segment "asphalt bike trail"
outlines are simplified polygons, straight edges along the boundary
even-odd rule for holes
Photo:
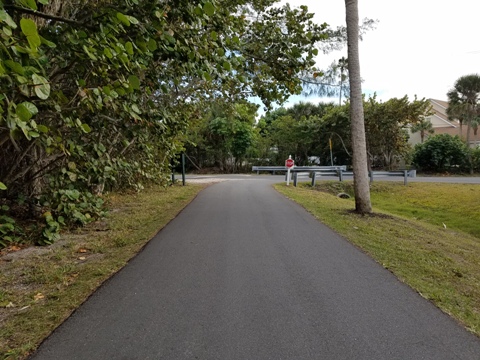
[[[169,224],[123,269],[104,284],[66,321],[46,340],[31,358],[36,360],[73,359],[183,359],[225,360],[338,359],[463,359],[480,360],[480,340],[401,282],[357,248],[325,226],[299,206],[271,188],[272,177],[252,177],[216,183],[207,188]]]

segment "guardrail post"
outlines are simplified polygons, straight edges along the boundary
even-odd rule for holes
[[[403,173],[404,171],[404,184],[406,187],[407,183],[408,170],[404,170]]]
[[[298,172],[294,172],[293,175],[293,180],[294,180],[293,182],[295,187],[297,186],[298,176]]]
[[[339,181],[342,182],[343,180],[343,171],[341,168],[338,173],[339,177]]]
[[[312,172],[312,181],[311,185],[313,188],[316,184],[316,172]]]
[[[373,183],[373,171],[369,171],[370,182]]]
[[[182,185],[185,186],[186,180],[186,173],[185,169],[186,165],[185,158],[185,153],[182,153],[181,157],[182,165]]]

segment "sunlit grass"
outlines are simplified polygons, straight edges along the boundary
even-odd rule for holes
[[[475,200],[480,198],[480,185],[465,185],[416,183],[406,186],[391,182],[378,182],[373,184],[371,194],[375,216],[361,216],[352,212],[355,206],[353,199],[340,199],[335,195],[341,192],[353,194],[352,182],[321,182],[314,190],[306,184],[296,188],[279,184],[274,186],[279,191],[302,205],[316,217],[368,253],[378,262],[439,307],[459,320],[474,333],[480,336],[480,234],[478,206]]]

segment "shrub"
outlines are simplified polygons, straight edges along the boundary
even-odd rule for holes
[[[6,247],[12,243],[18,242],[18,237],[20,230],[17,225],[15,219],[7,215],[10,208],[5,202],[4,204],[4,199],[0,198],[0,249]],[[0,191],[4,191],[8,188],[0,181]]]
[[[472,167],[474,171],[479,172],[480,172],[480,147],[476,147],[475,149],[472,149]]]
[[[413,164],[419,168],[426,171],[434,171],[438,172],[450,170],[465,170],[468,166],[467,155],[468,149],[465,143],[457,136],[453,136],[446,134],[440,134],[429,138],[424,143],[418,144],[415,147],[413,157]]]

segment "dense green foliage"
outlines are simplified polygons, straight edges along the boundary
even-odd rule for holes
[[[470,145],[470,133],[472,128],[476,134],[480,120],[480,75],[476,74],[464,75],[455,81],[454,88],[447,93],[449,105],[448,104],[447,113],[450,118],[459,120],[461,133],[463,124],[467,125],[466,143]],[[467,155],[470,172],[473,173],[474,169],[473,159],[470,151]]]
[[[322,119],[327,114],[328,110],[333,108],[334,104],[321,104],[315,105],[308,103],[299,103],[288,109],[280,108],[268,114],[261,118],[257,126],[262,140],[261,157],[264,163],[266,158],[268,163],[274,165],[283,164],[290,154],[295,160],[297,165],[306,165],[310,164],[309,157],[318,157],[325,142],[324,136],[321,130]]]
[[[421,169],[427,171],[432,171],[439,172],[451,170],[465,170],[468,166],[467,156],[469,152],[469,150],[464,142],[457,136],[453,136],[446,134],[440,134],[428,138],[424,143],[418,144],[415,147],[412,162]]]
[[[302,90],[298,74],[313,68],[316,44],[327,37],[326,25],[315,25],[307,8],[275,7],[274,0],[211,0],[177,1],[131,0],[122,2],[81,0],[11,0],[0,3],[0,187],[2,245],[10,241],[13,234],[8,218],[26,219],[43,218],[45,223],[36,229],[44,235],[43,243],[53,241],[61,224],[83,224],[103,214],[101,193],[106,190],[129,188],[141,189],[146,182],[167,183],[173,158],[183,149],[186,130],[192,119],[205,117],[210,102],[217,97],[234,101],[256,95],[268,106]],[[234,144],[236,157],[242,156],[246,143],[244,139]]]
[[[251,158],[256,146],[257,132],[254,127],[257,106],[247,102],[241,102],[231,105],[220,99],[211,104],[210,109],[203,117],[191,124],[188,133],[188,138],[189,142],[186,146],[186,151],[189,161],[189,168],[203,168],[216,169],[221,172],[234,172],[245,170],[242,166],[246,157]]]
[[[297,164],[302,165],[307,165],[310,159],[318,161],[323,165],[330,165],[332,157],[333,164],[350,165],[352,153],[350,127],[350,105],[348,101],[344,105],[322,104],[316,105],[300,103],[288,109],[281,108],[264,116],[259,122],[258,127],[266,145],[271,152],[266,155],[274,164],[279,164],[290,155],[294,156]],[[375,96],[364,101],[364,110],[367,144],[370,166],[378,168],[393,168],[398,167],[401,161],[407,159],[411,149],[408,140],[407,126],[421,122],[430,112],[430,105],[426,99],[409,101],[406,96],[400,99],[394,98],[384,102],[378,101]],[[332,144],[332,156],[330,154],[330,144]]]
[[[447,93],[449,101],[449,105],[447,109],[447,113],[450,118],[458,120],[462,126],[464,123],[475,130],[477,130],[480,119],[479,113],[480,111],[479,103],[480,87],[480,75],[476,74],[464,75],[455,81],[454,88]],[[467,141],[469,141],[469,132],[467,132]]]
[[[476,148],[471,150],[472,152],[472,166],[474,171],[479,172],[480,172],[480,147],[476,147]]]

